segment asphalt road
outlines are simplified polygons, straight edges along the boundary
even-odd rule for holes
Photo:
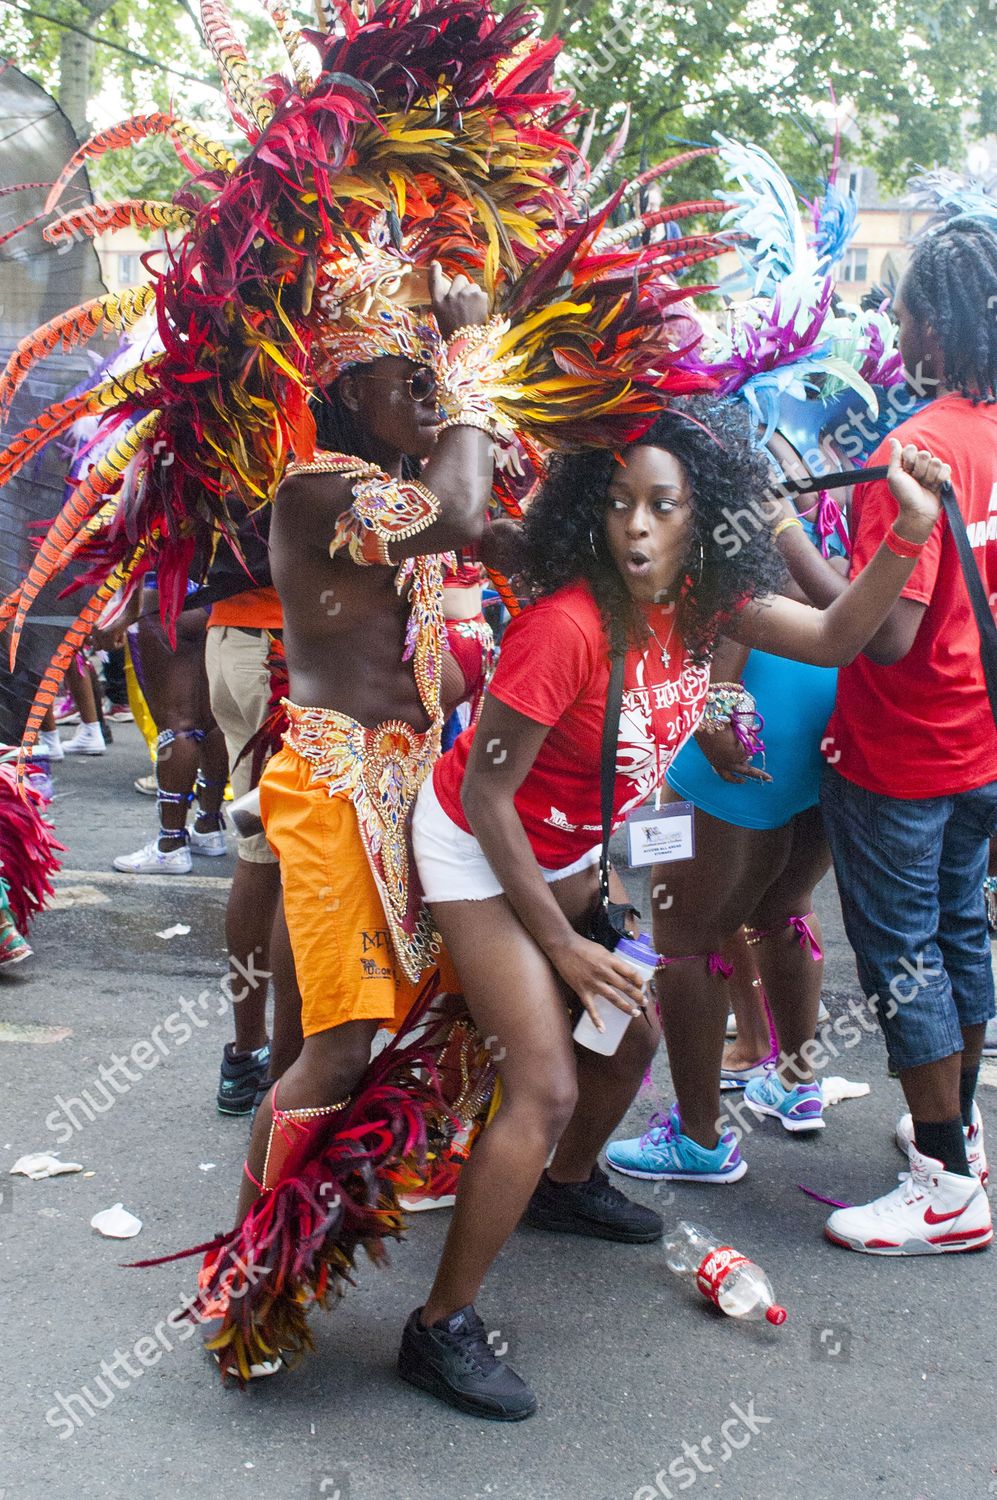
[[[742,1144],[750,1173],[734,1187],[632,1185],[636,1197],[711,1228],[764,1266],[790,1316],[782,1329],[723,1320],[667,1272],[660,1246],[628,1247],[520,1231],[502,1254],[478,1305],[540,1397],[539,1415],[509,1428],[456,1415],[399,1382],[392,1368],[403,1321],[424,1296],[446,1226],[447,1213],[418,1215],[387,1273],[370,1268],[336,1311],[316,1319],[317,1353],[295,1370],[241,1392],[222,1388],[196,1337],[182,1342],[161,1324],[193,1284],[196,1261],[139,1272],[118,1263],[198,1243],[229,1223],[247,1127],[214,1111],[217,1064],[229,1030],[221,995],[224,903],[232,859],[195,861],[195,875],[166,882],[110,875],[111,858],[143,843],[154,827],[154,803],[133,793],[132,778],[148,768],[137,730],[119,726],[107,756],[57,767],[56,827],[67,848],[60,901],[33,929],[34,960],[0,982],[0,1500],[280,1496],[282,1500],[649,1500],[691,1492],[744,1500],[975,1500],[997,1493],[994,1254],[896,1260],[857,1257],[827,1244],[820,1231],[827,1210],[797,1189],[801,1181],[837,1200],[864,1201],[889,1187],[902,1164],[891,1138],[901,1099],[878,1036],[869,1035],[831,1067],[872,1087],[870,1096],[832,1108],[822,1137],[796,1140],[768,1121]],[[827,939],[827,1003],[835,1016],[860,997],[832,886],[826,881],[818,897]],[[195,1024],[166,1030],[176,1045],[143,1053],[149,1068],[107,1105],[93,1087],[99,1072],[179,1011],[183,997]],[[18,1155],[56,1149],[86,1172],[37,1182],[6,1175]],[[144,1222],[138,1239],[115,1243],[90,1229],[91,1215],[120,1201]],[[988,1065],[979,1097],[988,1127],[997,1128],[997,1065]],[[89,1119],[71,1104],[87,1089],[104,1109]],[[97,1382],[103,1361],[114,1365],[109,1401]],[[664,1059],[655,1068],[657,1089],[670,1097]],[[179,922],[191,931],[168,940],[156,935]],[[639,1131],[649,1105],[642,1099],[629,1124]]]

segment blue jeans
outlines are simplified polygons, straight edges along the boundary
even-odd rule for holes
[[[909,800],[882,796],[850,782],[826,764],[822,777],[821,802],[827,835],[832,850],[846,933],[856,957],[860,983],[882,1026],[892,1064],[901,1071],[946,1058],[963,1049],[962,1028],[987,1022],[994,1014],[994,981],[982,886],[988,867],[989,839],[997,827],[997,782],[950,796]]]

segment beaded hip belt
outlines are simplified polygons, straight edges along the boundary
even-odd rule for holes
[[[370,730],[337,710],[297,706],[284,699],[290,725],[284,736],[285,746],[312,766],[311,783],[324,782],[328,796],[345,796],[353,803],[367,859],[379,890],[398,961],[407,977],[414,982],[435,960],[440,941],[425,907],[411,850],[409,816],[418,793],[439,756],[441,727],[438,721],[422,732],[399,720],[387,721]]]

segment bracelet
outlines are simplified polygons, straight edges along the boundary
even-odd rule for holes
[[[802,522],[797,515],[793,517],[784,517],[773,529],[771,534],[773,542],[787,529],[794,526],[798,526],[802,531],[803,527]]]
[[[926,542],[917,543],[901,538],[892,526],[886,533],[883,540],[888,549],[895,555],[901,558],[909,560],[919,558]]]
[[[764,767],[764,743],[760,736],[763,720],[757,709],[754,697],[741,683],[722,682],[712,684],[708,690],[703,715],[696,732],[714,733],[730,727],[748,758],[758,754],[762,754]]]
[[[507,381],[511,363],[509,356],[501,357],[499,351],[509,331],[508,321],[493,316],[486,324],[470,325],[457,330],[448,339],[444,356],[438,365],[439,403],[443,417],[443,430],[453,426],[474,426],[496,441],[510,442],[514,434],[513,425],[497,406],[497,399]]]
[[[703,713],[697,732],[718,732],[731,724],[734,714],[753,715],[756,707],[754,697],[742,687],[742,683],[730,682],[711,683],[708,690]]]

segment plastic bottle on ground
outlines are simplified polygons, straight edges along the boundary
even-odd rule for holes
[[[787,1316],[786,1310],[777,1304],[768,1278],[760,1268],[729,1245],[721,1244],[707,1231],[686,1221],[680,1221],[674,1230],[664,1238],[667,1265],[671,1271],[682,1279],[694,1282],[702,1296],[731,1317],[758,1320],[764,1319],[775,1326],[783,1323]]]

